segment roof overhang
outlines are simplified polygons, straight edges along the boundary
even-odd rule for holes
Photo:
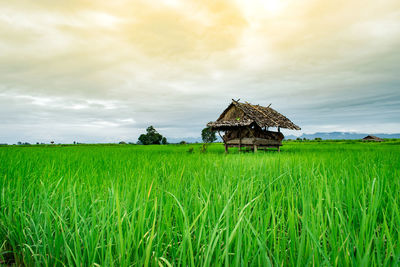
[[[232,99],[232,102],[223,112],[219,117],[217,121],[208,123],[207,126],[211,127],[215,130],[226,130],[234,128],[250,126],[252,123],[257,124],[260,128],[267,127],[277,127],[285,129],[296,130],[301,130],[301,128],[292,122],[286,117],[275,110],[269,107],[265,107],[257,105],[252,105],[248,103],[241,103]],[[247,119],[243,120],[229,121],[223,121],[224,116],[227,111],[232,107],[232,104],[242,111],[243,111]]]

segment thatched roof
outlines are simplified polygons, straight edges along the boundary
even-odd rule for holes
[[[253,105],[249,103],[243,103],[233,100],[232,99],[232,103],[225,110],[215,122],[211,122],[206,125],[215,129],[226,129],[234,127],[238,127],[249,126],[256,123],[259,127],[277,127],[289,129],[294,130],[300,130],[301,128],[293,123],[286,117],[275,110],[269,107],[265,107],[258,105]],[[239,118],[235,118],[226,120],[225,116],[228,111],[234,107],[243,112],[243,116]]]
[[[384,140],[376,136],[370,135],[367,136],[362,139],[366,141],[382,141]]]

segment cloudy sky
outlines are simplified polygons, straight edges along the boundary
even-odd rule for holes
[[[233,98],[256,104],[267,105],[271,103],[274,108],[302,127],[301,133],[339,131],[400,133],[400,0],[242,0],[220,1],[168,0],[164,1],[54,0],[15,0],[0,2],[0,143],[21,141],[58,142],[99,142],[136,141],[139,134],[149,125],[153,125],[164,135],[170,138],[197,137],[207,122],[216,119]]]

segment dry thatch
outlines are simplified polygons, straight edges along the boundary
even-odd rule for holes
[[[206,125],[216,130],[227,130],[231,128],[240,127],[244,127],[252,125],[257,125],[261,128],[266,127],[277,127],[289,129],[294,130],[300,130],[301,128],[293,123],[286,117],[275,110],[269,107],[265,107],[257,105],[253,105],[248,103],[241,103],[232,99],[232,103],[225,110],[215,122],[211,122]]]
[[[369,135],[365,137],[361,140],[366,141],[374,141],[379,142],[384,141],[384,140],[376,136]]]

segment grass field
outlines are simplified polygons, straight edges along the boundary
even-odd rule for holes
[[[155,266],[164,265],[219,266],[223,265],[244,266],[302,266],[306,265],[359,266],[400,265],[400,142],[366,143],[348,141],[344,142],[287,142],[280,152],[237,153],[237,150],[225,156],[223,145],[213,144],[206,153],[199,153],[200,145],[137,146],[131,145],[101,146],[0,146],[0,262],[32,266]],[[194,147],[194,153],[187,152],[190,147]]]

